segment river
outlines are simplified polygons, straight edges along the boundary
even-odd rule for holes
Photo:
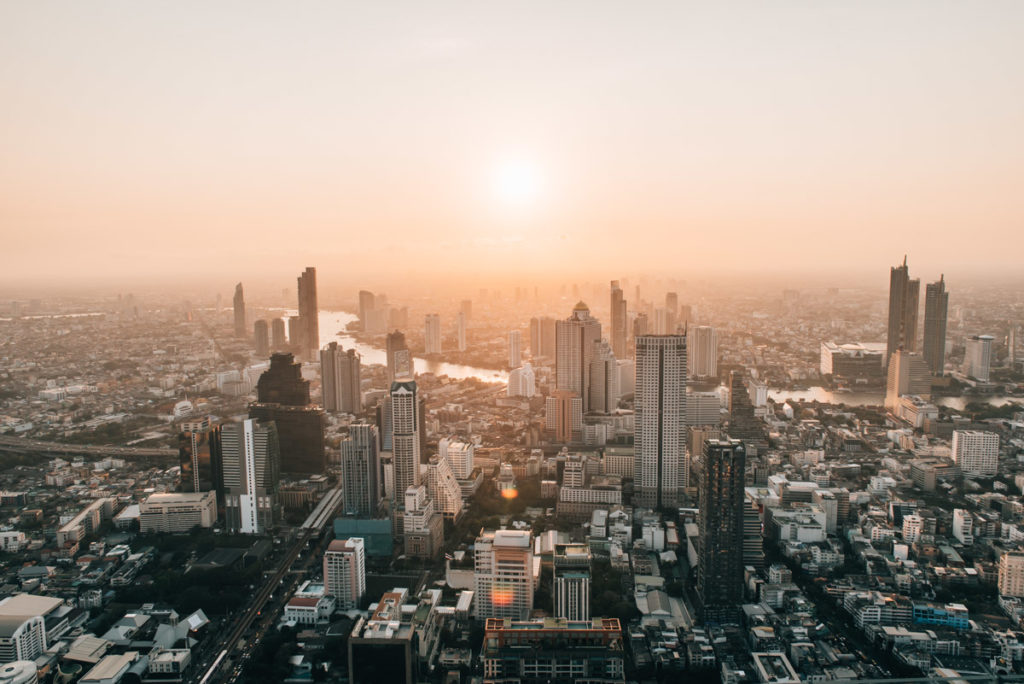
[[[834,392],[821,387],[812,387],[806,390],[793,391],[783,390],[769,390],[768,396],[777,402],[781,402],[791,399],[797,401],[815,401],[824,403],[843,404],[851,406],[880,406],[884,404],[884,392]],[[985,403],[995,406],[1000,406],[1010,403],[1015,402],[1024,406],[1024,397],[986,396],[940,397],[933,398],[932,403],[957,410],[964,410],[967,404],[973,402]]]
[[[385,349],[360,342],[346,332],[348,324],[358,319],[355,314],[337,311],[319,311],[320,348],[335,340],[347,349],[354,348],[360,354],[363,363],[386,365],[386,353]],[[428,372],[438,376],[445,375],[454,379],[476,378],[485,382],[508,383],[508,372],[414,357],[415,372],[421,373]],[[283,312],[287,317],[298,313],[293,310]]]

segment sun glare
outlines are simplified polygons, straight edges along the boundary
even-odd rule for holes
[[[532,164],[522,161],[508,161],[499,165],[495,171],[493,181],[494,191],[497,198],[505,204],[519,206],[526,206],[535,202],[541,190],[541,179],[537,168]]]

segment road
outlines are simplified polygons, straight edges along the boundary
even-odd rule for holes
[[[137,457],[177,459],[178,454],[177,450],[160,448],[145,448],[110,446],[82,445],[34,440],[8,436],[0,436],[0,452],[24,454],[33,453],[54,456],[77,455],[84,455],[106,457],[119,457],[130,458]]]
[[[332,497],[333,490],[323,498],[327,505],[323,507],[318,506],[310,520],[300,528],[277,568],[256,591],[255,596],[235,621],[234,626],[209,649],[193,670],[193,675],[190,681],[205,684],[236,681],[243,671],[245,662],[253,652],[263,634],[276,617],[277,610],[267,610],[267,604],[274,593],[279,591],[280,606],[292,592],[312,559],[320,556],[331,535],[323,534],[325,526],[333,522],[333,515],[340,502],[340,497]],[[299,568],[292,567],[309,542],[320,538],[320,543],[313,549]],[[236,654],[243,637],[255,623],[257,629],[253,638],[248,638]],[[300,570],[293,573],[285,583],[285,576],[295,570]]]

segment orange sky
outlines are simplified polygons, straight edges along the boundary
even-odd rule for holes
[[[1024,3],[923,1],[446,3],[304,2],[34,2],[0,4],[0,281],[193,276],[217,272],[234,281],[263,274],[291,279],[306,265],[355,277],[408,264],[418,272],[442,274],[631,272],[705,273],[719,269],[796,272],[840,261],[836,268],[884,273],[907,252],[916,272],[1024,271]],[[524,168],[536,195],[515,201],[494,184],[508,163]]]

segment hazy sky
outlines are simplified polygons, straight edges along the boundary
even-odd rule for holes
[[[914,274],[930,280],[940,272],[1024,269],[1024,1],[763,2],[209,2],[17,2],[0,2],[0,279],[4,280],[220,274],[231,281],[265,273],[291,284],[302,267],[315,264],[324,277],[403,271],[480,274],[608,271],[608,277],[648,270],[683,274],[720,268],[878,270],[884,288],[889,267],[909,251]]]

